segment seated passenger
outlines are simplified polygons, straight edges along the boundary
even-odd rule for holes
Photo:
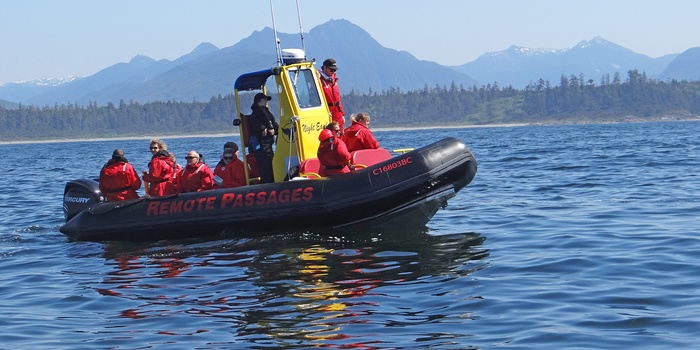
[[[256,160],[254,154],[248,153],[245,158],[247,164],[248,172],[248,178],[253,179],[259,177],[257,169]],[[238,152],[239,148],[238,146],[234,141],[224,143],[224,151],[230,148]],[[223,166],[224,162],[223,161],[224,154],[222,153],[220,162],[218,163],[216,167]],[[248,145],[248,150],[250,151],[252,147]],[[245,180],[242,185],[246,185],[247,183]],[[237,152],[235,158],[238,159],[238,154]]]
[[[148,171],[144,171],[142,175],[143,181],[149,183],[147,194],[153,197],[164,196],[172,194],[172,188],[169,184],[172,180],[174,172],[174,166],[168,151],[164,149],[159,149],[157,144],[151,143],[150,148],[153,155],[151,160],[148,165]]]
[[[232,143],[231,148],[226,148],[224,151],[222,160],[216,167],[214,171],[214,181],[217,188],[227,188],[243,186],[247,184],[245,176],[244,164],[238,157],[238,146],[234,143]]]
[[[154,155],[158,152],[162,150],[167,150],[167,145],[163,140],[159,139],[152,139],[149,143],[149,149],[152,155]]]
[[[109,201],[117,201],[140,198],[136,192],[141,186],[142,182],[133,167],[124,156],[124,152],[120,149],[115,149],[110,160],[104,165],[100,172],[99,181],[99,187],[102,192]]]
[[[320,175],[324,177],[345,173],[350,173],[351,171],[349,164],[351,156],[345,144],[340,137],[340,125],[336,122],[332,122],[321,131],[319,138],[320,144],[317,153],[317,157],[321,165]]]
[[[175,189],[177,193],[198,192],[212,189],[214,184],[213,179],[213,174],[210,168],[204,163],[200,162],[200,154],[192,149],[185,158],[187,162],[186,166],[176,178],[175,183]]]
[[[176,160],[176,156],[174,152],[169,152],[170,159],[173,166],[173,173],[171,178],[167,183],[166,189],[165,189],[164,193],[173,194],[177,193],[175,189],[175,181],[176,179],[182,171],[182,167]]]
[[[370,116],[366,113],[361,113],[351,116],[352,125],[346,129],[344,131],[342,138],[344,142],[345,142],[349,152],[351,152],[362,149],[375,149],[379,148],[379,144],[368,127],[370,120]]]
[[[223,164],[224,153],[228,148],[232,149],[235,147],[236,150],[238,150],[238,146],[235,142],[229,141],[230,142],[226,142],[223,147],[222,153],[220,156],[220,160],[217,164],[217,167]]]

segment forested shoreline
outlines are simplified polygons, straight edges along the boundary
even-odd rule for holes
[[[376,127],[414,127],[444,125],[462,126],[500,124],[557,123],[583,123],[656,120],[669,119],[696,119],[700,114],[700,81],[657,81],[636,70],[630,70],[624,79],[618,74],[603,77],[599,82],[580,76],[562,76],[557,85],[541,79],[520,90],[510,86],[501,87],[496,83],[480,86],[435,86],[404,92],[397,88],[386,91],[361,93],[354,91],[347,92],[342,98],[346,113],[367,112],[373,117],[372,125]],[[232,121],[236,114],[234,94],[214,96],[207,102],[185,102],[175,101],[140,103],[122,101],[101,106],[94,103],[84,106],[71,103],[48,106],[20,106],[15,109],[0,108],[0,139],[7,141],[96,138],[160,135],[203,134],[235,132]],[[245,102],[241,110],[248,113],[250,106]],[[251,100],[253,95],[241,97],[242,102]],[[272,100],[271,110],[279,110]]]

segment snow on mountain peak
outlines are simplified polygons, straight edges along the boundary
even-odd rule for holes
[[[515,51],[525,55],[532,56],[554,53],[558,52],[559,50],[547,48],[535,48],[521,47],[517,47],[516,46]]]
[[[55,86],[60,85],[74,81],[74,80],[82,78],[81,76],[68,76],[70,77],[54,78],[48,78],[29,80],[10,82],[0,85],[0,86],[11,85],[9,84],[24,85],[47,86]]]
[[[600,45],[607,45],[611,43],[600,36],[597,36],[590,40],[591,41],[584,40],[578,43],[575,47],[576,48],[586,48],[591,46],[595,44]]]
[[[493,57],[515,55],[520,55],[531,56],[535,56],[556,53],[562,50],[560,50],[545,48],[531,48],[514,45],[505,50],[493,52],[489,52],[483,55],[485,57]]]

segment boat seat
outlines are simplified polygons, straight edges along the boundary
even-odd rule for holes
[[[248,183],[251,184],[259,183],[260,179],[256,161],[252,151],[252,147],[250,145],[250,121],[251,115],[246,115],[240,112],[241,129],[241,135],[242,147],[248,148],[243,150],[245,157],[245,162],[248,168],[248,175],[249,179]]]
[[[246,115],[240,112],[240,119],[241,125],[240,130],[241,134],[240,136],[244,147],[249,147],[250,145],[250,121],[251,115]],[[249,148],[247,154],[252,154],[251,149]]]
[[[321,166],[320,161],[316,158],[310,158],[303,161],[299,166],[299,176],[306,178],[321,178],[320,171]]]
[[[256,179],[258,180],[260,179],[258,170],[257,165],[257,161],[254,155],[252,154],[247,154],[245,158],[246,158],[246,162],[248,169],[248,177],[252,180]]]
[[[351,163],[357,167],[367,167],[381,162],[389,159],[392,157],[389,151],[383,148],[379,148],[375,149],[366,149],[358,150],[351,152]]]

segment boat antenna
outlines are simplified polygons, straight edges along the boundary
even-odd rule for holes
[[[269,1],[271,12],[273,29],[275,40],[276,50],[277,60],[277,64],[278,66],[282,66],[282,58],[280,45],[280,41],[277,34],[275,19],[273,5],[272,0]]]
[[[304,53],[304,60],[306,60],[306,53],[304,41],[304,34],[302,26],[302,22],[300,9],[299,2],[300,1],[296,0],[296,4],[298,16],[299,25],[300,29],[301,42],[302,50]]]

